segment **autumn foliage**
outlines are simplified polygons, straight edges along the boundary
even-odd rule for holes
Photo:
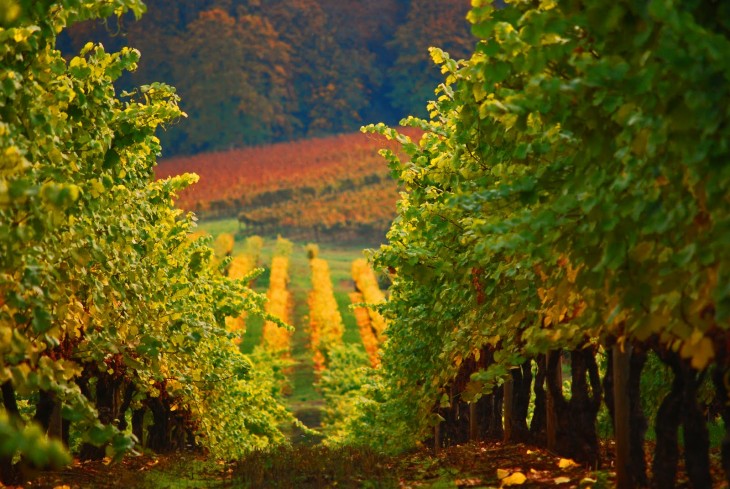
[[[320,371],[326,367],[327,351],[333,346],[341,344],[344,327],[337,303],[335,299],[330,275],[329,266],[326,260],[316,257],[309,260],[311,272],[312,289],[308,296],[309,314],[309,321],[311,336],[311,346],[314,356],[314,365],[316,370]]]
[[[269,290],[267,294],[268,300],[266,307],[266,312],[288,323],[290,318],[291,300],[291,295],[288,289],[289,277],[289,255],[284,253],[280,253],[273,257],[271,265]],[[271,321],[265,321],[262,340],[265,347],[270,350],[280,353],[284,356],[289,356],[291,332]]]
[[[373,330],[369,312],[367,308],[360,306],[356,306],[353,310],[361,339],[371,365],[374,369],[379,364],[378,351],[379,345],[378,340]],[[353,304],[358,304],[364,301],[362,294],[358,292],[353,292],[349,294],[350,299]]]
[[[397,149],[396,145],[376,136],[354,133],[309,140],[174,158],[162,161],[157,168],[158,179],[190,171],[200,176],[199,183],[181,193],[178,204],[197,213],[201,218],[238,217],[250,233],[275,235],[279,233],[317,240],[330,233],[339,232],[340,237],[355,233],[382,236],[394,217],[398,190],[378,152],[382,148]],[[415,136],[420,134],[419,130],[413,129],[405,133]]]
[[[358,289],[367,303],[376,305],[385,301],[385,297],[378,284],[373,270],[365,259],[358,259],[353,261],[352,266],[352,275]],[[371,327],[378,340],[382,342],[386,324],[385,320],[380,313],[371,308],[367,310],[369,314]]]

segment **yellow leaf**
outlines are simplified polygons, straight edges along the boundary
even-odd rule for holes
[[[705,337],[701,341],[692,358],[691,364],[694,369],[699,370],[703,370],[715,356],[713,345],[710,339]]]
[[[516,472],[501,480],[502,487],[503,486],[520,485],[524,483],[527,479],[527,478],[522,472]]]
[[[691,358],[691,364],[694,369],[699,370],[703,370],[715,356],[714,348],[711,340],[703,335],[701,331],[695,329],[688,340],[683,343],[679,354],[684,358]]]
[[[556,0],[541,0],[540,4],[540,8],[544,10],[550,10],[556,7],[558,3]]]
[[[563,476],[562,476],[554,479],[554,483],[557,484],[569,483],[571,479],[567,477]]]
[[[590,489],[594,486],[592,485],[597,483],[597,481],[598,480],[587,477],[580,481],[579,486],[582,489]]]
[[[28,37],[28,32],[25,30],[20,29],[16,29],[13,37],[15,41],[19,43],[25,41]]]
[[[578,465],[576,462],[571,459],[567,459],[561,458],[558,463],[559,468],[565,469],[566,468],[577,467]]]
[[[510,473],[508,470],[502,469],[497,469],[497,476],[499,480],[506,478]]]
[[[476,102],[479,102],[484,99],[486,95],[486,91],[483,86],[483,85],[479,83],[475,83],[473,86],[473,95]]]

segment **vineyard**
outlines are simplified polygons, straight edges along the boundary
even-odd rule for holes
[[[199,175],[199,182],[181,192],[177,203],[183,208],[193,211],[201,218],[238,218],[242,230],[249,234],[260,234],[274,237],[278,234],[314,241],[368,241],[376,245],[382,240],[395,215],[395,204],[398,197],[398,186],[389,176],[389,171],[378,152],[385,147],[397,151],[397,145],[380,136],[355,133],[335,136],[163,160],[156,168],[158,179],[190,172]],[[421,130],[409,128],[405,132],[417,137]]]
[[[381,123],[364,126],[360,134],[156,162],[161,152],[158,131],[185,117],[176,90],[160,82],[117,94],[115,82],[138,65],[140,53],[128,46],[111,53],[91,42],[67,60],[56,48],[56,36],[70,25],[90,19],[141,15],[146,8],[140,0],[39,2],[27,0],[0,1],[0,484],[65,487],[68,475],[82,474],[90,487],[145,486],[171,473],[153,469],[159,461],[182,472],[185,463],[236,487],[428,487],[729,488],[730,479],[730,3],[710,1],[573,1],[497,2],[474,0],[468,16],[475,37],[472,55],[459,61],[435,46],[429,53],[443,76],[425,118],[407,117],[397,129]],[[199,20],[224,19],[227,13],[212,10]]]

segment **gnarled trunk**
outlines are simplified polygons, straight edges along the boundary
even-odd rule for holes
[[[645,445],[645,436],[648,426],[647,420],[641,405],[641,391],[640,387],[642,371],[647,360],[647,352],[643,344],[634,344],[631,349],[629,360],[629,368],[626,394],[628,398],[629,432],[629,447],[626,464],[630,487],[645,487],[649,484],[647,476],[644,443]],[[616,422],[614,407],[615,402],[614,395],[614,358],[610,352],[607,356],[607,367],[603,382],[603,387],[605,402],[615,426]]]
[[[629,391],[630,426],[630,450],[629,454],[630,462],[629,469],[634,486],[647,487],[648,483],[645,453],[645,439],[648,423],[641,404],[641,375],[647,360],[647,351],[643,345],[635,345],[632,351],[630,362]]]
[[[98,419],[102,424],[107,425],[112,424],[118,413],[118,391],[121,383],[121,379],[108,375],[102,371],[97,374],[97,380],[94,391],[95,399],[95,405],[99,415]],[[105,446],[96,446],[89,443],[84,443],[81,448],[79,456],[83,460],[101,460],[105,455]]]
[[[684,438],[684,450],[686,471],[691,483],[694,488],[712,487],[712,481],[710,473],[709,446],[709,435],[704,416],[697,402],[698,389],[704,378],[704,373],[698,373],[683,363],[682,370],[685,377],[683,401],[682,419]]]
[[[507,436],[507,430],[505,430],[505,441],[514,443],[525,442],[530,439],[530,431],[527,424],[527,415],[529,410],[530,394],[532,383],[532,360],[527,360],[521,365],[511,370],[511,387],[508,392],[511,396],[509,414],[505,408],[505,425],[509,420],[509,436]],[[505,397],[507,394],[508,389],[505,389]],[[505,405],[508,401],[505,398]]]
[[[602,397],[601,384],[595,357],[594,347],[588,347],[571,351],[571,372],[572,376],[570,400],[566,400],[562,393],[562,386],[556,383],[559,355],[550,355],[547,367],[548,388],[554,400],[557,422],[555,449],[559,454],[571,458],[595,468],[600,467],[600,457],[596,427],[596,418]]]
[[[670,391],[663,400],[657,413],[655,426],[656,438],[656,446],[652,469],[654,474],[652,484],[657,489],[669,489],[675,487],[679,456],[678,443],[678,431],[681,420],[682,397],[684,386],[684,379],[679,366],[680,361],[677,354],[671,351],[665,353],[663,361],[671,367],[674,373],[674,377]]]

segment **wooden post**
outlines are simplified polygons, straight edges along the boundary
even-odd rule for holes
[[[469,406],[469,437],[470,441],[478,441],[479,437],[479,429],[477,415],[477,401],[472,401]]]
[[[633,483],[630,471],[630,413],[629,384],[631,349],[631,344],[624,343],[623,348],[618,343],[612,347],[613,361],[613,386],[614,408],[614,431],[616,447],[616,457],[615,464],[617,477],[616,484],[616,489],[633,489]]]
[[[504,383],[503,405],[504,419],[504,441],[507,442],[511,441],[512,437],[513,413],[513,397],[514,385],[511,372]]]
[[[558,358],[556,371],[554,373],[555,377],[551,378],[548,367],[551,359],[556,355],[560,355],[560,351],[550,351],[545,355],[546,367],[546,430],[547,446],[548,450],[555,451],[557,444],[557,416],[555,406],[555,400],[550,388],[550,383],[555,382],[557,386],[562,386],[562,374],[561,359]]]

